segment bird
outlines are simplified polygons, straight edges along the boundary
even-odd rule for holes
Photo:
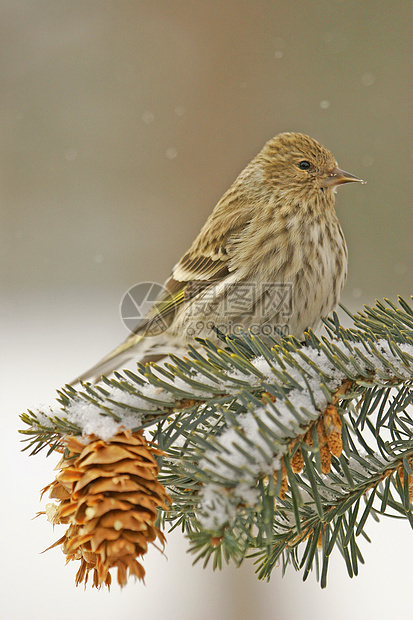
[[[289,334],[301,340],[307,328],[315,330],[336,306],[347,276],[348,254],[346,242],[335,209],[335,196],[338,186],[351,182],[365,183],[362,179],[340,168],[331,152],[314,139],[301,133],[283,132],[270,139],[240,174],[218,202],[189,249],[174,267],[153,305],[124,342],[76,380],[80,382],[99,379],[122,367],[127,361],[157,362],[172,354],[185,354],[188,343],[196,344],[195,338],[217,338],[217,330],[229,335],[248,330],[265,339]]]

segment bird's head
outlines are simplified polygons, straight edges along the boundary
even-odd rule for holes
[[[365,182],[361,179],[339,168],[337,162],[330,151],[308,136],[298,133],[281,133],[268,141],[259,155],[266,181],[286,197],[287,193],[294,192],[298,198],[312,195],[320,197],[325,196],[332,197],[332,194],[340,184],[351,182]]]

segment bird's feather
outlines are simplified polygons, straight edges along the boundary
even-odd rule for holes
[[[238,232],[239,227],[230,226],[221,241],[219,252],[210,248],[209,255],[200,255],[196,253],[196,247],[185,254],[174,268],[171,277],[165,282],[163,290],[148,312],[137,324],[128,338],[89,370],[77,378],[76,382],[97,378],[99,379],[102,374],[109,373],[135,355],[140,357],[147,361],[151,360],[151,345],[158,346],[157,342],[151,338],[157,331],[165,331],[171,324],[176,313],[183,304],[188,302],[210,286],[224,279],[229,273],[229,254],[225,247],[231,233]],[[157,359],[158,354],[154,354]],[[193,246],[197,243],[196,239]]]
[[[284,133],[274,137],[244,169],[218,203],[189,249],[175,266],[161,294],[127,339],[79,379],[97,378],[121,366],[128,359],[150,360],[185,346],[186,340],[197,336],[212,337],[211,326],[221,325],[230,334],[232,327],[259,328],[277,325],[282,321],[287,323],[288,333],[300,338],[307,327],[316,328],[321,319],[336,305],[346,276],[347,254],[345,242],[334,208],[336,184],[360,179],[337,168],[337,163],[331,153],[314,140],[302,134]],[[270,295],[274,286],[291,287],[291,304],[287,310],[276,308],[266,302],[265,294]],[[238,292],[252,284],[254,294],[245,306],[231,305],[233,292]]]

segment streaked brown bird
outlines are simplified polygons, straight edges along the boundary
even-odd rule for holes
[[[300,133],[281,133],[267,142],[261,151],[246,167],[219,201],[191,246],[174,268],[160,296],[127,340],[77,380],[83,381],[109,373],[131,359],[143,361],[159,360],[171,353],[184,353],[187,343],[198,337],[214,338],[213,325],[225,333],[235,333],[249,329],[260,337],[277,336],[280,332],[301,338],[306,328],[316,329],[322,318],[327,316],[336,306],[346,278],[348,257],[346,243],[335,210],[335,193],[338,186],[345,183],[362,180],[340,168],[330,151],[313,139]]]

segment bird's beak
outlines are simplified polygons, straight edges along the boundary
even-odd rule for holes
[[[359,182],[365,184],[366,182],[352,174],[345,171],[337,167],[333,168],[327,176],[321,179],[321,183],[322,187],[335,187],[341,184],[351,182]]]

